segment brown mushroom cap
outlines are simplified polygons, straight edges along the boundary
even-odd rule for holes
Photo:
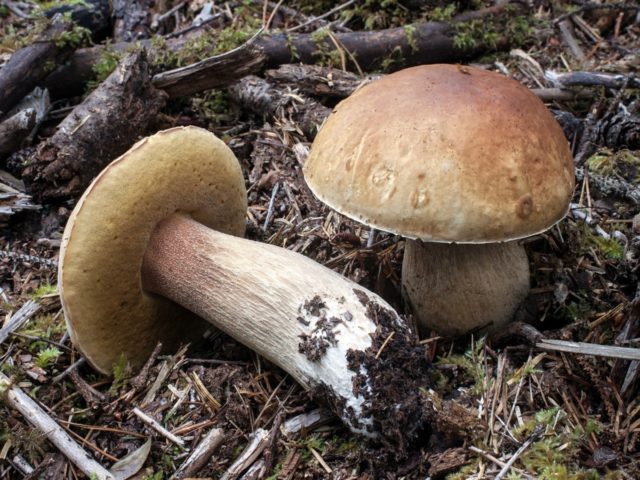
[[[243,235],[246,206],[246,193],[242,173],[237,159],[228,147],[210,132],[196,127],[180,127],[160,132],[137,143],[127,152],[110,164],[93,182],[78,202],[65,229],[61,249],[58,278],[65,317],[72,341],[96,369],[109,374],[122,353],[135,367],[143,364],[159,340],[168,348],[202,331],[207,325],[193,314],[167,300],[143,291],[141,280],[141,266],[149,237],[159,222],[176,212],[185,213],[212,229],[235,235]]]
[[[478,243],[512,240],[544,231],[565,215],[574,187],[573,161],[567,142],[559,125],[541,101],[520,83],[496,73],[460,65],[426,65],[402,70],[364,87],[337,105],[316,137],[304,170],[305,178],[313,192],[328,205],[349,217],[383,230],[425,240],[449,242]]]

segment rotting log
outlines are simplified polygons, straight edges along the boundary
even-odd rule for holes
[[[26,95],[31,91],[58,65],[62,64],[75,49],[74,42],[63,40],[64,34],[70,32],[72,28],[72,23],[64,20],[59,15],[52,19],[50,24],[43,33],[39,35],[35,42],[14,52],[8,61],[0,70],[0,118],[7,113]]]
[[[354,56],[361,68],[367,70],[378,66],[386,59],[397,59],[396,68],[428,63],[451,62],[473,57],[492,50],[508,48],[508,39],[502,38],[493,46],[477,41],[473,47],[457,47],[454,41],[457,24],[477,20],[483,20],[513,13],[515,8],[513,4],[504,4],[476,11],[464,13],[455,17],[449,22],[430,22],[414,25],[412,29],[400,27],[376,31],[336,33],[328,34],[319,41],[317,35],[307,34],[284,34],[264,35],[257,38],[252,45],[264,55],[264,61],[258,61],[247,54],[244,59],[252,68],[242,69],[235,65],[240,74],[258,73],[264,68],[273,68],[285,63],[296,61],[307,63],[316,63],[337,52],[334,41]],[[105,47],[99,46],[77,51],[66,65],[51,74],[46,83],[54,97],[81,91],[86,82],[93,78],[92,66],[100,60]],[[224,73],[214,65],[209,69],[203,70],[200,74],[212,82],[199,87],[204,90],[225,85],[216,77]],[[168,39],[164,48],[176,54],[184,46],[185,38]],[[123,41],[110,46],[117,51],[126,51],[130,44]],[[150,50],[150,58],[154,55],[151,41],[142,44]],[[226,75],[226,85],[240,78]]]
[[[69,114],[59,126],[55,134],[41,143],[34,154],[28,160],[23,175],[28,191],[41,200],[58,200],[78,196],[104,166],[129,148],[145,131],[147,126],[164,106],[166,95],[152,86],[149,78],[146,54],[142,51],[128,55],[101,85]]]

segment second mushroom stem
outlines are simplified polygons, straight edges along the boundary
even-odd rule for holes
[[[372,302],[394,315],[398,328],[405,328],[396,313],[380,298],[347,279],[304,256],[275,246],[231,236],[210,229],[186,216],[176,214],[163,221],[152,234],[143,262],[142,281],[146,291],[166,297],[192,311],[282,368],[306,388],[320,388],[330,400],[338,414],[356,431],[370,435],[377,435],[372,430],[369,408],[364,408],[364,397],[354,393],[355,376],[362,374],[362,369],[349,364],[348,355],[352,352],[370,350],[378,322],[368,305]]]

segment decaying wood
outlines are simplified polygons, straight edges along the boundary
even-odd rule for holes
[[[149,20],[148,2],[144,0],[112,0],[112,7],[113,29],[112,39],[117,42],[122,41],[130,42],[150,37],[149,26],[151,22]]]
[[[0,344],[5,341],[8,336],[20,328],[36,314],[41,310],[41,305],[37,302],[33,300],[29,300],[16,312],[12,316],[0,330]]]
[[[220,478],[220,480],[235,480],[244,471],[251,466],[267,446],[269,437],[269,431],[260,428],[255,431],[251,437],[249,443],[233,464],[232,464]]]
[[[363,76],[342,70],[323,66],[303,64],[284,64],[275,69],[266,70],[265,76],[269,81],[279,85],[295,87],[299,91],[310,95],[337,98],[345,98],[361,87],[373,81],[381,79],[383,75],[379,74]],[[544,102],[557,101],[568,101],[586,97],[593,97],[594,95],[587,91],[577,91],[559,88],[534,88],[530,90]]]
[[[5,227],[8,223],[10,217],[20,212],[27,211],[32,211],[39,210],[41,206],[33,203],[30,196],[19,192],[0,192],[0,227]]]
[[[306,413],[300,414],[285,421],[280,428],[282,432],[285,436],[291,436],[302,432],[311,430],[329,423],[335,419],[335,414],[324,408],[318,408]]]
[[[543,339],[535,345],[540,349],[598,356],[631,360],[640,360],[640,348],[636,348],[613,346],[595,344],[580,342],[574,342],[550,339]]]
[[[65,61],[73,51],[74,47],[72,42],[65,42],[61,40],[61,36],[72,29],[72,23],[64,20],[59,16],[55,16],[47,28],[38,38],[35,42],[14,52],[10,59],[0,70],[0,118],[7,113],[26,95],[54,69]]]
[[[471,48],[459,48],[453,45],[457,23],[486,19],[504,14],[507,4],[458,15],[450,22],[429,22],[415,25],[410,34],[404,27],[374,31],[352,32],[329,34],[318,42],[317,35],[305,34],[285,34],[263,35],[256,39],[254,47],[260,50],[265,57],[264,64],[246,55],[247,68],[242,69],[236,64],[236,71],[244,73],[258,73],[262,67],[271,68],[294,61],[306,63],[316,63],[337,52],[336,44],[344,51],[350,52],[356,59],[360,68],[369,69],[379,65],[385,59],[398,59],[397,68],[427,63],[451,62],[473,57],[490,50],[508,48],[507,39],[501,39],[495,47],[478,42]],[[93,76],[91,68],[101,57],[104,47],[100,46],[77,51],[66,64],[48,78],[46,84],[54,96],[80,91]],[[225,76],[229,84],[238,79],[219,70],[215,71],[209,70],[210,85],[203,78],[200,88],[204,90],[222,85],[217,75]],[[184,45],[184,38],[168,39],[164,48],[175,53]],[[124,51],[131,46],[127,43],[116,43],[111,46],[118,51]],[[145,47],[152,48],[149,42],[143,43]],[[512,15],[514,6],[509,8]],[[355,67],[352,62],[349,67]]]
[[[302,92],[312,95],[336,98],[344,98],[350,95],[359,86],[382,77],[382,75],[370,75],[363,77],[351,72],[317,65],[297,64],[285,64],[275,69],[270,69],[265,72],[266,80],[276,84],[293,84]]]
[[[185,445],[184,440],[183,440],[170,432],[154,419],[138,408],[136,406],[132,411],[140,420],[158,433],[182,449],[184,449]]]
[[[22,174],[27,188],[36,198],[50,200],[69,198],[80,194],[103,167],[124,152],[145,132],[146,128],[164,105],[166,94],[152,87],[148,74],[148,67],[145,52],[131,53],[102,84],[67,116],[59,126],[55,134],[41,143]]]
[[[1,160],[18,148],[22,142],[29,134],[35,125],[36,121],[36,111],[32,107],[19,112],[0,123],[0,160]]]
[[[636,205],[640,205],[640,189],[635,185],[626,181],[621,177],[613,175],[601,175],[593,172],[589,172],[589,182],[592,189],[594,189],[602,195],[609,197],[613,197],[627,200],[632,202]],[[575,167],[576,181],[581,182],[584,178],[584,167]]]
[[[225,433],[223,429],[219,428],[213,428],[202,438],[191,454],[178,469],[171,478],[176,480],[185,478],[194,475],[203,467],[213,454],[221,445],[225,438]]]
[[[0,372],[0,399],[10,407],[20,412],[26,420],[39,430],[53,444],[79,469],[89,477],[101,480],[115,480],[110,472],[98,463],[84,450],[33,400],[19,388],[11,383],[8,377]]]
[[[293,92],[276,88],[265,80],[254,76],[247,76],[234,84],[229,89],[231,98],[241,105],[255,112],[270,115],[284,115],[289,118],[300,127],[303,132],[310,137],[314,137],[325,118],[330,114],[331,110],[318,102],[309,98],[305,98]]]
[[[261,69],[265,61],[266,57],[261,50],[253,47],[251,42],[221,55],[217,55],[187,66],[158,74],[154,76],[152,81],[155,87],[163,90],[173,97],[188,96],[209,89],[228,85],[237,79],[251,74]]]
[[[545,78],[551,82],[554,86],[559,87],[584,86],[603,86],[614,89],[627,88],[640,88],[640,79],[632,75],[603,73],[599,72],[576,71],[570,72],[557,72],[549,70],[545,72]]]
[[[99,38],[106,30],[110,24],[110,0],[84,0],[81,2],[67,2],[69,3],[60,2],[61,4],[48,9],[43,13],[46,17],[51,18],[57,14],[65,14],[70,15],[72,21],[78,25],[91,31],[94,38]]]

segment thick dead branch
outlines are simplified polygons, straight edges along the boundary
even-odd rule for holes
[[[51,200],[68,198],[80,194],[100,170],[109,162],[125,151],[144,133],[147,126],[164,104],[166,95],[150,84],[145,51],[127,56],[105,82],[72,111],[59,126],[55,134],[38,146],[37,151],[29,160],[23,174],[26,186],[37,198]]]
[[[249,76],[242,79],[230,87],[230,96],[239,104],[259,114],[276,115],[282,115],[291,119],[293,123],[299,125],[303,133],[310,137],[314,137],[319,127],[332,110],[312,99],[306,98],[285,89],[278,89],[261,78],[253,76]]]
[[[249,44],[245,45],[224,54],[211,57],[191,65],[158,74],[153,77],[154,86],[165,91],[172,97],[186,96],[209,89],[228,85],[237,79],[251,74],[261,69],[266,58],[262,51]]]
[[[68,14],[75,23],[80,26],[86,28],[92,32],[94,38],[99,37],[105,32],[110,23],[110,0],[84,0],[81,2],[73,2],[65,3],[61,2],[61,4],[47,9],[44,13],[48,18],[52,18],[55,14]]]
[[[35,125],[36,119],[36,110],[29,108],[19,112],[0,123],[0,160],[3,159],[19,147],[22,142],[29,134]]]
[[[265,56],[264,64],[249,55],[244,56],[248,66],[243,69],[236,65],[239,74],[258,73],[263,66],[268,68],[295,61],[314,63],[325,60],[337,53],[336,44],[353,55],[362,69],[378,68],[384,60],[396,60],[396,68],[428,63],[451,62],[473,57],[491,50],[508,48],[508,39],[500,39],[494,47],[477,41],[473,47],[461,48],[454,45],[457,23],[487,19],[505,13],[506,4],[459,15],[450,22],[429,22],[415,25],[411,30],[401,27],[377,31],[328,34],[319,41],[317,34],[279,34],[260,36],[253,45]],[[93,77],[92,66],[100,59],[104,47],[78,50],[66,65],[48,77],[46,84],[54,96],[80,91],[86,82]],[[208,70],[209,84],[203,79],[199,87],[203,90],[224,85],[217,76],[224,76],[228,85],[238,79],[219,70]],[[184,44],[185,39],[171,39],[166,42],[166,49],[177,53]],[[119,51],[125,51],[130,45],[126,43],[116,43],[112,47]],[[509,11],[513,15],[513,4]],[[150,43],[142,43],[150,48]]]
[[[64,34],[72,29],[72,23],[63,20],[60,16],[55,16],[47,28],[34,43],[16,51],[5,65],[0,70],[0,117],[8,112],[55,68],[66,60],[74,49],[74,42],[64,41]]]

